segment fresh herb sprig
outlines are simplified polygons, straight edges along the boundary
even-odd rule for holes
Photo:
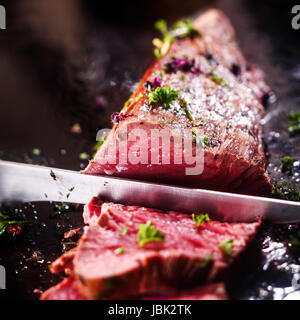
[[[219,76],[214,72],[210,74],[210,78],[216,83],[225,87],[229,86],[228,85],[225,81],[224,79]]]
[[[25,224],[27,224],[27,221],[23,220],[22,221],[18,220],[15,220],[8,212],[7,213],[3,207],[0,207],[0,235],[4,234],[5,231],[10,227],[20,227]]]
[[[154,25],[155,29],[156,29],[161,32],[161,33],[164,37],[167,33],[168,35],[168,28],[166,20],[162,19],[160,19],[156,21]]]
[[[293,247],[298,249],[300,246],[300,233],[298,229],[298,232],[295,234],[293,234],[289,235],[289,237],[290,243]]]
[[[122,229],[122,230],[117,231],[120,235],[125,236],[127,233],[128,229],[125,225]]]
[[[182,107],[184,111],[186,116],[190,121],[194,121],[194,119],[188,107],[187,102],[183,99],[181,99],[181,101]]]
[[[54,211],[50,214],[50,218],[54,218],[64,213],[65,213],[65,212],[68,208],[68,207],[65,202],[61,202],[61,203],[56,204],[56,207]]]
[[[166,20],[160,19],[155,23],[154,27],[161,32],[163,36],[162,40],[156,38],[152,41],[155,46],[154,53],[158,59],[165,55],[168,51],[172,43],[177,39],[183,39],[188,37],[192,39],[196,37],[202,37],[201,32],[193,27],[193,20],[189,19],[177,21],[169,31]]]
[[[106,135],[104,134],[103,133],[101,137],[94,146],[93,149],[94,150],[93,157],[97,154],[96,153],[100,148],[103,144],[106,138]]]
[[[204,257],[202,261],[197,261],[195,264],[196,267],[202,269],[203,269],[212,261],[213,257],[213,252],[209,253]]]
[[[94,145],[93,150],[97,151],[102,145],[103,144],[105,140],[103,136],[99,141],[96,141],[98,142]]]
[[[35,156],[40,156],[41,152],[41,150],[37,148],[35,148],[32,150],[32,154]]]
[[[148,103],[153,106],[160,106],[164,109],[166,109],[166,110],[170,108],[171,103],[179,99],[178,95],[178,91],[177,91],[173,89],[168,86],[166,86],[162,88],[161,87],[157,87],[154,91],[149,91],[148,94]]]
[[[75,247],[76,247],[77,243],[76,241],[62,241],[62,245],[63,247],[62,252],[64,253],[70,250]]]
[[[300,133],[300,113],[298,112],[293,112],[289,114],[289,121],[290,123],[288,129],[291,134],[295,134]]]
[[[125,247],[123,246],[120,247],[114,250],[114,253],[117,255],[123,254],[125,251]]]
[[[199,148],[211,147],[211,143],[209,142],[209,138],[207,137],[201,137],[198,135],[193,131],[192,130],[192,134],[195,140],[196,146]]]
[[[300,193],[287,182],[283,182],[279,184],[276,180],[273,185],[272,194],[273,197],[286,200],[296,201],[300,201]]]
[[[87,152],[83,152],[79,154],[79,159],[82,160],[89,160],[90,157],[89,154],[85,153]]]
[[[70,196],[71,194],[71,191],[72,193],[75,188],[76,187],[74,187],[72,187],[67,190],[69,191],[66,195],[67,200]]]
[[[145,224],[140,225],[139,230],[137,235],[137,239],[139,247],[143,247],[146,243],[151,242],[164,242],[165,238],[165,237],[164,233],[159,230],[155,228],[151,221],[147,221],[147,223]]]
[[[202,36],[201,32],[193,27],[193,19],[178,20],[169,31],[166,20],[162,19],[159,19],[154,25],[154,26],[157,30],[161,32],[164,38],[163,39],[164,41],[168,40],[173,42],[176,38],[181,39],[188,37],[193,38],[198,37],[202,37]]]
[[[203,221],[204,222],[206,223],[209,222],[211,220],[208,214],[200,214],[196,216],[195,214],[192,214],[192,219],[195,223],[196,227],[199,227]]]
[[[208,123],[201,117],[195,120],[194,121],[192,125],[194,127],[204,126]]]
[[[294,162],[294,158],[291,156],[286,156],[281,159],[282,165],[282,171],[284,172],[288,171],[290,172],[292,170]]]
[[[202,36],[201,32],[193,27],[193,20],[189,18],[188,19],[182,20],[177,21],[174,25],[173,27],[172,34],[177,38],[182,39],[188,37],[192,39],[196,37],[202,37]]]
[[[223,241],[219,244],[219,247],[223,252],[226,256],[231,256],[233,250],[233,246],[234,240],[230,238],[228,239],[227,239]]]
[[[158,87],[153,90],[149,85],[148,90],[148,104],[152,107],[157,107],[161,106],[163,109],[168,110],[171,108],[171,104],[176,101],[178,101],[178,104],[179,108],[174,108],[174,112],[184,113],[187,118],[191,121],[193,121],[194,120],[192,115],[188,108],[187,101],[186,103],[185,99],[179,97],[178,93],[179,92],[168,86],[162,87]]]

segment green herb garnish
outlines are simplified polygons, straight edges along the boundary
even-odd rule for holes
[[[192,125],[193,127],[204,126],[208,123],[204,120],[204,119],[200,117],[200,118],[196,120],[194,120],[198,122],[199,120],[199,123],[195,124],[194,122]]]
[[[162,19],[157,21],[154,25],[155,28],[161,32],[163,36],[162,40],[156,38],[152,41],[156,47],[154,51],[155,56],[159,59],[167,53],[169,49],[171,44],[177,39],[183,39],[188,37],[192,39],[196,37],[201,37],[202,35],[198,30],[193,27],[193,20],[191,19],[181,20],[176,22],[171,30],[168,30],[167,22]]]
[[[209,138],[207,137],[201,137],[198,135],[193,131],[192,130],[192,135],[194,136],[196,144],[196,146],[200,148],[204,148],[206,145],[206,147],[210,147],[212,145],[209,142]]]
[[[200,214],[196,216],[195,214],[192,214],[192,219],[195,223],[197,228],[198,227],[199,227],[202,222],[205,222],[206,223],[210,221],[209,215],[207,214]]]
[[[120,247],[115,250],[114,249],[114,253],[117,255],[122,254],[125,252],[125,248],[126,247],[122,246]]]
[[[140,225],[139,230],[137,235],[137,239],[139,247],[141,247],[145,245],[146,243],[151,242],[163,242],[165,239],[164,233],[160,231],[154,227],[151,221],[147,221],[147,223],[142,225]]]
[[[157,21],[156,21],[154,25],[155,29],[156,29],[161,32],[162,35],[166,35],[168,33],[168,29],[166,20],[162,19],[161,19]]]
[[[208,123],[203,119],[202,118],[198,120],[200,120],[200,121],[199,125],[202,126],[204,126]]]
[[[67,193],[67,196],[66,194],[67,200],[69,198],[70,194],[74,189],[76,187],[70,187],[72,188],[68,189],[69,193]]]
[[[53,218],[63,213],[66,209],[66,204],[65,202],[61,202],[57,207],[54,212],[49,216],[52,218]]]
[[[152,105],[153,106],[160,106],[164,109],[169,109],[172,102],[179,99],[178,95],[178,91],[176,91],[173,89],[167,86],[163,87],[165,88],[158,87],[153,91],[149,91],[148,94],[148,103]]]
[[[79,155],[80,160],[88,160],[89,159],[89,155],[85,152],[81,153]]]
[[[39,156],[41,153],[40,149],[36,148],[35,147],[32,151],[32,154],[36,156]]]
[[[197,266],[195,267],[201,268],[201,269],[206,267],[212,260],[213,256],[213,252],[212,252],[208,254],[203,258],[203,260],[199,262],[198,260],[195,264]]]
[[[163,70],[156,70],[156,71],[152,73],[152,77],[154,77],[158,75],[160,76],[160,79],[162,79],[164,75],[164,74]]]
[[[130,98],[125,102],[124,106],[125,108],[128,107],[128,106],[132,101],[134,99]]]
[[[282,170],[283,172],[287,171],[291,171],[293,167],[294,162],[294,158],[291,156],[286,156],[281,159],[282,165]]]
[[[300,243],[299,236],[300,236],[299,231],[298,231],[297,235],[290,235],[289,238],[291,245],[295,247],[300,247]]]
[[[193,131],[192,130],[192,134],[194,137],[196,145],[196,147],[203,147],[203,145],[201,143],[201,138]]]
[[[184,99],[181,99],[183,104],[183,108],[185,112],[187,118],[191,121],[195,120],[194,119],[188,108],[187,103]]]
[[[14,220],[8,212],[7,213],[3,207],[1,207],[0,210],[0,235],[4,234],[8,227],[13,226],[21,226],[27,223],[27,221],[22,221]]]
[[[288,129],[291,134],[295,134],[300,132],[300,113],[298,112],[293,112],[289,114],[289,119],[290,123]]]
[[[221,85],[225,87],[225,86],[229,86],[228,85],[224,80],[224,79],[220,77],[215,73],[214,72],[210,74],[210,78],[216,83]]]
[[[225,255],[230,256],[232,254],[233,244],[234,240],[229,238],[230,239],[227,239],[223,241],[219,244],[219,248],[222,250]]]
[[[106,136],[104,133],[103,133],[99,141],[96,141],[98,142],[94,145],[93,150],[95,151],[93,155],[93,158],[96,154],[97,150],[101,147],[105,140]]]
[[[64,253],[75,247],[77,244],[77,242],[75,241],[68,241],[66,242],[62,242],[63,247],[62,252]]]
[[[153,49],[154,56],[158,59],[159,59],[163,56],[162,55],[160,51],[160,49],[156,48]]]
[[[144,96],[140,93],[136,98],[136,102],[138,102],[140,100],[142,100],[140,99]]]
[[[127,233],[128,229],[125,225],[121,231],[117,231],[120,235],[125,236]]]
[[[193,20],[191,19],[185,19],[187,20],[182,20],[178,21],[174,24],[172,32],[173,36],[177,37],[181,39],[188,37],[194,39],[192,38],[198,37],[202,37],[202,34],[198,30],[193,27]]]
[[[299,192],[288,183],[286,182],[279,184],[276,180],[273,185],[272,193],[273,197],[286,200],[296,201],[300,201],[300,196]]]
[[[103,136],[94,146],[93,149],[96,151],[101,147],[105,140]]]
[[[136,98],[136,102],[137,102],[143,97],[142,93],[140,93]]]
[[[209,138],[208,137],[204,137],[203,140],[204,145],[208,147],[210,147]]]

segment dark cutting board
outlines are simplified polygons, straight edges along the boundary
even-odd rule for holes
[[[287,131],[288,122],[287,116],[290,111],[300,111],[300,32],[291,28],[291,9],[294,3],[287,1],[201,1],[197,0],[175,1],[141,1],[119,2],[111,1],[111,6],[105,1],[56,0],[50,1],[29,0],[24,1],[2,1],[7,11],[7,30],[0,30],[0,158],[7,160],[28,162],[77,170],[85,166],[86,162],[79,159],[80,152],[92,154],[97,130],[110,126],[110,114],[119,110],[153,59],[151,39],[156,35],[152,25],[157,18],[165,18],[172,22],[181,17],[195,15],[206,8],[217,7],[223,10],[230,18],[236,30],[239,43],[248,61],[259,65],[266,73],[268,82],[276,94],[277,101],[267,107],[268,120],[264,128],[264,139],[269,163],[268,170],[273,179],[289,181],[299,188],[299,173],[296,169],[292,175],[283,174],[280,169],[281,156],[290,155],[300,158],[300,136],[291,138]],[[31,223],[20,236],[0,236],[0,265],[5,266],[7,274],[7,290],[0,290],[0,299],[39,299],[39,294],[33,289],[44,290],[58,282],[61,277],[49,274],[48,265],[63,252],[61,241],[64,232],[82,225],[82,207],[71,207],[63,214],[54,218],[49,218],[55,209],[54,203],[16,204],[11,208],[27,218]],[[229,282],[230,298],[249,299],[267,299],[300,298],[300,294],[292,286],[292,279],[297,276],[300,255],[289,246],[289,235],[297,230],[298,226],[264,226],[257,242],[244,258],[246,263],[240,270],[240,280]],[[79,134],[71,133],[71,126],[79,122],[83,132]],[[32,155],[32,148],[39,148],[42,153],[38,156]],[[31,259],[34,252],[38,253],[38,259]]]

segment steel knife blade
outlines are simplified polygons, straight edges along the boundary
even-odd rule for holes
[[[300,221],[300,203],[296,202],[269,198],[236,194],[201,189],[187,188],[105,176],[84,175],[78,172],[54,168],[4,161],[0,161],[0,202],[24,202],[53,201],[85,204],[89,202],[93,196],[98,196],[107,201],[154,208],[171,211],[179,211],[189,213],[208,213],[212,219],[231,222],[246,222],[255,221],[261,218],[276,223],[290,223]]]

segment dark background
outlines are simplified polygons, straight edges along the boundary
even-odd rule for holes
[[[7,9],[7,30],[0,30],[0,159],[39,164],[75,170],[83,168],[87,163],[78,158],[81,151],[92,155],[98,129],[110,126],[110,114],[120,109],[153,59],[151,39],[157,34],[152,25],[159,18],[165,18],[171,23],[182,17],[195,16],[207,8],[216,7],[224,11],[230,18],[236,30],[237,38],[242,50],[249,62],[259,65],[266,73],[267,80],[278,100],[268,106],[264,130],[264,138],[268,160],[268,171],[273,179],[289,181],[295,186],[299,186],[299,173],[296,169],[292,175],[282,174],[280,167],[281,156],[294,155],[296,159],[300,158],[299,137],[289,137],[287,116],[290,111],[300,111],[300,32],[291,28],[291,9],[296,1],[243,1],[227,0],[213,1],[185,0],[137,1],[31,0],[13,1],[0,1]],[[4,299],[38,299],[39,295],[34,289],[44,290],[61,278],[49,274],[47,265],[62,252],[61,240],[64,232],[74,227],[82,225],[82,209],[71,206],[67,212],[55,218],[49,219],[56,207],[54,203],[17,205],[11,209],[26,217],[31,223],[19,237],[5,236],[0,237],[0,262],[7,270],[7,290],[0,290],[0,297]],[[230,290],[231,298],[276,299],[299,297],[291,287],[291,280],[298,267],[298,253],[291,250],[288,239],[289,235],[298,226],[264,226],[257,243],[257,248],[248,254],[248,268],[241,269],[238,285]],[[71,133],[71,127],[78,122],[83,130],[80,134]],[[41,156],[33,155],[32,148],[40,148]],[[34,251],[38,251],[38,259],[30,259]]]

